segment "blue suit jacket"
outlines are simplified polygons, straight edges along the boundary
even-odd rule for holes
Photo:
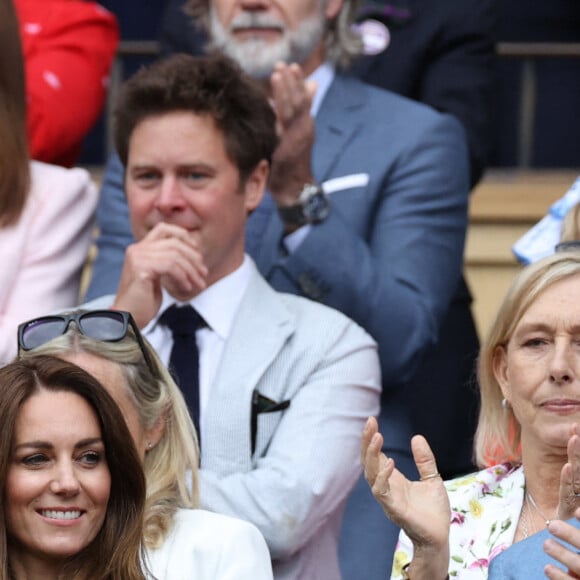
[[[388,449],[408,450],[410,430],[400,428],[409,414],[404,392],[397,388],[412,376],[424,351],[436,342],[440,326],[460,278],[467,217],[467,202],[469,186],[467,156],[462,127],[452,116],[439,114],[427,107],[345,76],[338,75],[329,89],[316,118],[316,139],[312,159],[314,176],[330,190],[332,209],[326,221],[313,227],[297,250],[286,256],[280,250],[283,228],[270,195],[250,217],[246,231],[247,250],[255,259],[259,269],[276,289],[304,295],[338,309],[367,329],[379,343],[383,378],[381,425]]]
[[[546,577],[543,571],[546,564],[553,564],[565,570],[563,565],[546,554],[543,549],[543,542],[549,538],[554,538],[547,529],[545,529],[513,545],[493,559],[490,564],[488,580],[542,580]],[[580,523],[575,517],[566,522],[580,529]],[[563,543],[575,551],[578,549],[565,543]]]

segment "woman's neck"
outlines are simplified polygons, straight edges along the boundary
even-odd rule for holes
[[[10,566],[15,580],[58,580],[60,576],[59,572],[63,563],[55,560],[51,560],[30,556],[22,556],[17,553],[10,553]]]
[[[532,500],[543,513],[553,515],[559,503],[560,478],[561,470],[567,459],[566,455],[547,452],[543,452],[535,445],[527,445],[524,443],[522,449],[532,449],[532,452],[522,452],[522,462],[524,470],[526,483],[526,493],[532,496]]]

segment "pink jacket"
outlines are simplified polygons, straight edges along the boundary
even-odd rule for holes
[[[91,240],[94,216],[98,194],[88,172],[82,168],[68,169],[32,161],[31,168],[32,182],[30,196],[18,224],[0,230],[0,365],[9,362],[17,353],[17,341],[16,330],[19,323],[30,318],[77,305],[82,268],[86,260]]]

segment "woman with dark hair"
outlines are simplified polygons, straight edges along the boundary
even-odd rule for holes
[[[144,538],[148,568],[158,580],[272,580],[272,570],[269,553],[264,539],[255,526],[239,519],[198,508],[198,474],[199,456],[196,432],[181,392],[151,346],[142,337],[132,317],[128,312],[108,310],[78,310],[67,314],[45,316],[22,323],[19,328],[18,340],[21,360],[41,354],[57,356],[76,364],[98,378],[120,407],[144,467],[147,486],[147,497],[144,520]]]
[[[35,356],[25,360],[14,362],[0,369],[0,426],[0,496],[4,499],[0,505],[0,580],[19,580],[32,578],[90,580],[145,580],[142,568],[142,521],[145,499],[145,483],[140,461],[118,407],[97,380],[77,366],[54,357]]]

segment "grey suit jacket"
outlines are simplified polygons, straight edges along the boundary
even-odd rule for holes
[[[246,519],[256,525],[267,539],[276,579],[310,579],[333,580],[340,578],[337,556],[337,541],[345,500],[360,474],[360,438],[366,418],[379,412],[380,374],[376,344],[364,330],[337,311],[303,298],[274,291],[254,268],[250,284],[243,298],[223,354],[204,414],[204,432],[200,478],[201,508]],[[286,411],[258,414],[255,452],[251,451],[252,394],[256,388],[261,395],[278,402],[291,401]],[[111,296],[88,303],[85,307],[96,308],[111,304]]]

